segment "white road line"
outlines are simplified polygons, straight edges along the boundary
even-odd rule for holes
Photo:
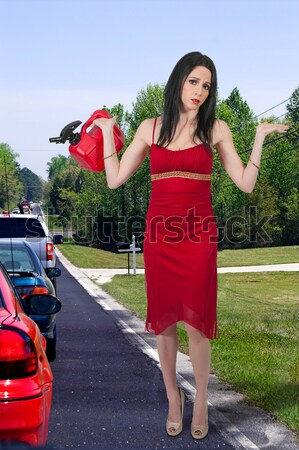
[[[245,450],[260,450],[258,446],[257,446],[249,439],[219,411],[214,407],[212,403],[208,401],[209,406],[213,408],[214,412],[217,412],[217,421],[213,421],[214,425],[218,428],[220,423],[227,434],[234,438]],[[131,339],[138,342],[138,348],[144,353],[156,362],[161,371],[161,365],[160,367],[158,352],[154,349],[128,325],[121,319],[117,317],[117,314],[113,314],[121,328],[123,332],[129,334]],[[179,383],[188,394],[188,398],[194,402],[195,398],[196,390],[184,377],[177,373],[177,378]],[[96,302],[105,309],[108,305],[101,299],[96,299]],[[110,307],[107,308],[113,311]]]

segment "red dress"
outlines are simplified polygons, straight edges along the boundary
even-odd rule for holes
[[[158,335],[171,325],[182,320],[205,334],[206,338],[213,339],[217,337],[217,318],[216,314],[217,298],[217,249],[218,233],[211,202],[211,175],[213,159],[212,151],[201,144],[181,150],[170,150],[152,143],[150,151],[150,161],[152,186],[150,202],[146,218],[144,241],[145,276],[147,299],[147,308],[146,329]]]

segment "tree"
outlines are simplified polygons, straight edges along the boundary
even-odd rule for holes
[[[295,126],[298,126],[299,120],[299,85],[292,94],[290,98],[289,102],[286,107],[287,111],[288,111],[287,118],[291,119],[291,120]]]
[[[129,134],[128,138],[129,142],[132,140],[141,122],[146,119],[159,116],[163,113],[163,103],[164,85],[156,84],[148,84],[146,89],[141,89],[137,95],[136,101],[133,104],[132,112],[126,114],[126,119],[128,123],[129,127]]]
[[[249,196],[249,203],[245,215],[245,219],[247,227],[247,233],[248,241],[246,247],[264,247],[271,246],[280,241],[282,233],[282,228],[279,219],[279,201],[274,187],[270,185],[269,181],[265,177],[261,177],[253,192]]]
[[[26,168],[22,168],[20,172],[21,178],[23,182],[25,196],[27,200],[31,201],[38,201],[42,199],[43,197],[43,184],[41,178],[30,170],[31,169]]]
[[[163,101],[164,85],[154,84],[148,84],[146,88],[141,90],[138,94],[136,100],[133,104],[132,112],[127,114],[127,119],[129,127],[127,146],[130,144],[141,122],[146,119],[156,117],[161,115],[163,111]],[[126,184],[126,192],[127,200],[130,205],[131,215],[141,216],[145,216],[145,215],[149,202],[151,187],[150,178],[150,159],[149,153],[142,165]]]
[[[239,153],[251,148],[254,138],[255,133],[255,129],[257,125],[254,114],[245,100],[243,100],[238,89],[234,88],[227,99],[223,102],[228,105],[232,112],[232,120],[229,124],[231,130],[233,135],[235,146]]]
[[[64,220],[69,220],[74,213],[76,200],[81,188],[81,183],[80,174],[82,170],[74,159],[70,157],[61,156],[53,158],[49,164],[49,174],[51,174],[51,187],[49,191],[49,199],[54,209],[54,213],[64,218]]]
[[[48,176],[49,180],[51,180],[62,170],[66,163],[68,159],[67,157],[62,155],[58,155],[58,156],[51,158],[50,162],[47,163],[48,169]]]
[[[5,210],[9,210],[18,203],[20,197],[24,195],[24,191],[22,181],[20,175],[20,170],[19,165],[16,160],[19,155],[13,151],[9,145],[5,143],[1,143],[0,146],[0,207]]]
[[[220,232],[220,248],[248,245],[242,237],[246,232],[246,228],[244,216],[249,203],[248,195],[240,190],[227,175],[223,168],[217,152],[214,157],[213,170],[212,195],[213,199],[213,207],[219,228]],[[227,123],[232,133],[235,148],[241,159],[246,165],[248,157],[248,150],[251,150],[254,139],[256,124],[253,113],[246,101],[242,99],[239,91],[236,87],[226,100],[217,101],[217,117]]]
[[[275,215],[277,226],[281,231],[275,242],[276,245],[289,245],[298,242],[298,233],[292,228],[298,226],[299,221],[298,206],[298,190],[299,186],[298,179],[298,170],[299,160],[298,145],[294,140],[294,135],[287,135],[268,136],[264,145],[261,163],[261,178],[267,180],[268,184],[272,186],[278,210]],[[273,117],[263,119],[263,121],[272,121]]]
[[[286,197],[282,200],[280,205],[281,209],[281,214],[283,222],[282,238],[280,242],[283,245],[295,245],[299,243],[299,190],[297,186],[293,186],[291,190]]]

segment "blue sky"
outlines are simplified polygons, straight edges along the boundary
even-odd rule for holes
[[[164,83],[178,59],[186,53],[197,50],[210,56],[217,67],[220,98],[226,98],[234,87],[237,87],[256,115],[287,99],[299,84],[299,62],[298,53],[299,31],[299,0],[293,0],[0,0],[0,62],[0,142],[6,142],[20,155],[18,161],[22,167],[26,167],[46,179],[47,162],[59,154],[68,155],[68,145],[49,144],[48,138],[59,134],[64,125],[75,120],[85,121],[95,109],[120,103],[129,111],[139,91],[149,83]],[[277,116],[285,112],[285,104],[272,111]]]

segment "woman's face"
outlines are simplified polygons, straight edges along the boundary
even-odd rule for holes
[[[188,76],[183,84],[181,96],[181,99],[183,107],[183,111],[193,110],[196,111],[204,102],[209,95],[211,84],[211,79],[212,75],[210,70],[203,66],[196,66]]]

